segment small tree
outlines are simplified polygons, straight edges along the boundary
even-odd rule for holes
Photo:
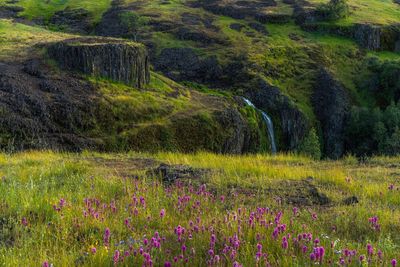
[[[303,140],[301,144],[299,145],[298,152],[302,154],[310,156],[315,159],[320,159],[322,155],[321,153],[321,149],[320,145],[319,138],[314,128],[312,128],[308,134]]]
[[[128,36],[133,38],[135,42],[136,40],[137,42],[137,37],[141,28],[147,24],[147,20],[144,18],[135,13],[127,11],[120,14],[120,19],[123,26],[127,28]]]
[[[341,18],[347,17],[349,14],[349,7],[347,3],[347,0],[330,0],[330,2],[325,4],[321,4],[317,9],[317,10],[324,19],[329,20],[337,20]]]

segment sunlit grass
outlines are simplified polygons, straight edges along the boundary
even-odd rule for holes
[[[295,249],[290,240],[287,252],[281,248],[281,237],[276,240],[270,238],[273,228],[265,228],[256,223],[253,228],[248,225],[248,216],[259,207],[270,207],[271,215],[262,215],[272,220],[279,210],[283,212],[282,223],[286,224],[292,236],[305,232],[311,232],[327,250],[325,258],[338,263],[341,254],[334,254],[330,247],[330,242],[336,242],[336,250],[356,249],[358,254],[350,265],[359,266],[358,256],[366,254],[366,244],[371,243],[375,249],[372,266],[378,266],[377,249],[383,250],[383,263],[389,263],[392,258],[399,257],[400,239],[397,233],[400,229],[399,181],[393,166],[398,158],[372,158],[366,164],[349,157],[341,161],[315,161],[299,155],[251,155],[235,156],[204,153],[191,154],[159,153],[154,155],[144,153],[106,154],[87,152],[76,154],[33,151],[9,155],[0,153],[0,212],[0,265],[11,266],[37,266],[47,261],[55,266],[69,266],[78,263],[85,266],[112,266],[115,251],[132,253],[127,257],[119,265],[135,266],[143,264],[143,256],[132,256],[133,251],[138,251],[145,239],[150,240],[156,231],[164,238],[159,249],[151,249],[150,253],[155,266],[163,265],[164,261],[173,261],[173,255],[179,255],[183,243],[188,247],[184,257],[194,266],[207,265],[211,232],[217,236],[215,251],[221,254],[224,237],[232,237],[237,231],[237,221],[223,222],[229,212],[231,217],[240,209],[244,210],[242,230],[239,236],[241,244],[234,259],[246,266],[254,266],[257,242],[261,244],[268,255],[267,260],[274,266],[306,266],[310,263],[308,254],[304,255]],[[129,178],[126,172],[121,173],[117,170],[137,159],[153,158],[169,164],[183,164],[211,170],[212,175],[201,180],[211,191],[205,195],[197,192],[200,188],[187,185],[164,186],[157,177],[149,177],[144,170],[132,170],[131,175],[139,179]],[[300,206],[298,216],[293,216],[292,205],[277,201],[273,195],[265,194],[275,186],[283,186],[278,182],[289,180],[303,180],[311,176],[316,187],[333,199],[333,204],[326,206]],[[174,230],[179,224],[193,234],[191,240],[185,233],[183,242],[177,242]],[[341,204],[342,199],[352,194],[360,200],[352,207]],[[191,221],[199,220],[205,229],[199,233],[191,232]],[[378,216],[380,231],[373,230],[367,219]],[[105,246],[103,238],[106,227],[111,231],[110,246]],[[101,203],[88,210],[85,201],[88,197]],[[220,266],[232,265],[233,261],[228,257],[220,259]],[[134,198],[143,197],[144,204],[131,205]],[[177,201],[186,195],[190,197],[187,204]],[[133,243],[130,251],[127,243],[130,239],[139,241]],[[186,266],[182,260],[172,266]],[[249,195],[239,192],[256,189]],[[279,188],[284,192],[289,192],[292,188]],[[160,219],[160,212],[163,208],[166,214]],[[233,186],[239,193],[232,193]],[[62,198],[66,204],[60,205]],[[388,189],[393,183],[394,189]],[[96,247],[96,253],[91,252]]]

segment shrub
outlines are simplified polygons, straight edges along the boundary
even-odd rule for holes
[[[320,145],[319,138],[314,128],[312,128],[308,134],[304,139],[300,145],[298,149],[298,152],[305,155],[310,156],[315,159],[320,159],[321,157],[321,149]]]
[[[317,11],[323,20],[337,20],[348,16],[349,14],[349,7],[347,3],[347,0],[330,0],[330,2],[325,4],[320,4],[322,5],[318,6]]]

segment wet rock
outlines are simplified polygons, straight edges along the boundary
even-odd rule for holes
[[[353,205],[359,203],[359,201],[357,197],[356,196],[352,196],[347,198],[346,198],[341,202],[345,205]]]
[[[122,82],[135,87],[141,88],[150,81],[150,77],[149,60],[147,52],[144,46],[131,42],[116,39],[94,38],[80,38],[63,41],[49,46],[48,51],[49,55],[57,61],[61,67],[67,70],[79,71],[85,74],[112,79],[112,80]]]
[[[256,79],[251,85],[251,90],[248,90],[245,94],[246,97],[251,100],[256,107],[266,112],[271,116],[274,123],[275,130],[278,136],[280,135],[281,139],[278,145],[280,150],[286,151],[295,150],[308,132],[309,126],[306,118],[285,95],[280,92],[279,88],[271,86],[261,79]]]
[[[152,169],[147,172],[149,176],[157,176],[162,178],[163,182],[169,184],[173,184],[175,181],[183,179],[187,180],[188,179],[200,179],[205,177],[210,171],[205,169],[196,169],[189,166],[183,165],[170,165],[162,163],[156,168]]]
[[[348,117],[350,109],[350,99],[347,92],[339,82],[333,78],[333,76],[326,70],[322,69],[317,78],[312,99],[312,105],[313,103],[315,113],[321,124],[322,128],[324,144],[324,154],[330,158],[336,159],[342,156],[344,152],[344,141],[345,127]]]

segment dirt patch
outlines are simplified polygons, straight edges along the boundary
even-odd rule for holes
[[[288,180],[282,181],[271,191],[279,197],[284,201],[290,204],[301,206],[318,205],[327,205],[331,203],[331,201],[325,194],[320,192],[316,186],[312,183],[312,179],[310,178],[304,180]]]
[[[170,165],[162,163],[156,168],[150,170],[146,173],[150,176],[154,176],[161,177],[163,181],[167,184],[172,184],[178,180],[202,180],[205,176],[209,175],[211,171],[206,169],[197,169],[189,166],[183,165]]]
[[[135,173],[138,171],[148,170],[154,168],[160,164],[160,162],[156,160],[148,158],[143,158],[121,159],[114,159],[94,158],[90,158],[88,162],[93,162],[97,166],[102,166],[108,169],[116,172],[116,174],[122,177],[126,177],[137,178]]]

